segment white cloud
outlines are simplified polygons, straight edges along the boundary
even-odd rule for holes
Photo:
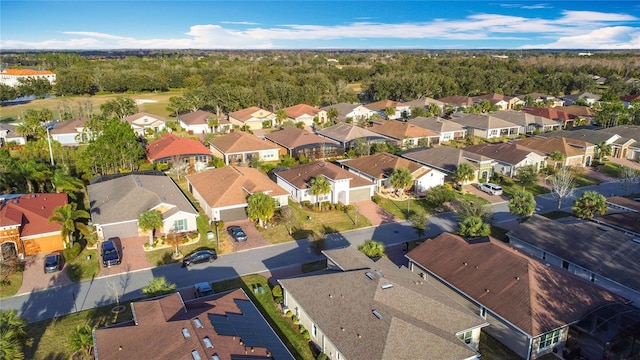
[[[522,46],[523,49],[581,49],[640,49],[640,29],[631,27],[619,26],[614,27],[607,27],[595,30],[582,35],[563,37],[551,43],[543,44],[530,44]]]
[[[93,38],[109,39],[116,40],[131,40],[134,38],[129,38],[115,35],[95,32],[77,31],[65,31],[67,32],[62,32],[63,34],[70,35],[74,35],[85,36]]]
[[[226,24],[243,25],[258,25],[260,24],[255,22],[241,21],[221,21],[222,24]]]

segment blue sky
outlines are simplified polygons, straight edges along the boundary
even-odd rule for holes
[[[321,1],[117,1],[21,1],[1,0],[0,5],[0,49],[290,49],[531,49],[640,49],[640,1],[507,1]]]

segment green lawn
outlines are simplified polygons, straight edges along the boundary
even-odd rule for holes
[[[102,327],[118,322],[123,322],[131,320],[132,316],[129,303],[122,303],[126,310],[115,315],[110,311],[115,305],[110,305],[55,318],[27,325],[27,335],[32,339],[31,346],[27,347],[24,352],[24,358],[36,360],[69,359],[72,352],[71,346],[69,342],[69,337],[76,327],[86,325]]]
[[[422,199],[416,199],[400,200],[398,201],[389,199],[385,197],[379,197],[378,205],[380,206],[388,212],[398,218],[406,221],[408,212],[415,212],[421,214],[431,215],[435,213],[434,209],[428,205],[426,201]]]
[[[22,273],[23,272],[19,271],[12,274],[3,280],[7,283],[4,285],[0,285],[0,298],[14,296],[20,288],[22,284],[22,280],[23,278]]]
[[[602,183],[602,181],[586,176],[583,174],[575,174],[575,179],[574,177],[576,187],[581,187],[593,185],[597,185],[601,183]]]
[[[97,249],[90,249],[86,248],[74,259],[68,261],[64,268],[71,281],[77,282],[94,278],[100,271],[100,263]]]
[[[273,299],[270,286],[266,278],[259,275],[251,275],[243,277],[214,283],[211,285],[216,293],[241,288],[245,291],[284,343],[289,349],[296,359],[311,360],[315,358],[311,349],[309,341],[304,339],[298,331],[297,326],[293,324],[291,320],[283,315],[278,309]],[[265,293],[254,293],[251,286],[254,284],[261,284]]]
[[[309,237],[313,233],[322,232],[326,234],[351,230],[372,225],[367,218],[360,214],[355,215],[355,211],[348,214],[343,211],[337,210],[325,210],[319,211],[302,208],[299,204],[289,200],[289,207],[293,209],[295,215],[295,219],[291,234],[290,236],[285,225],[276,221],[274,226],[266,229],[258,229],[263,237],[268,241],[273,244],[302,239]],[[307,220],[309,216],[312,220]]]
[[[502,188],[503,188],[503,192],[506,197],[511,198],[516,191],[520,191],[524,188],[515,182],[514,179],[506,177],[502,177],[499,183]],[[526,191],[531,193],[535,196],[551,192],[546,188],[537,184],[526,188]]]

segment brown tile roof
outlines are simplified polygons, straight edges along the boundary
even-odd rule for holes
[[[583,117],[592,117],[596,116],[594,110],[587,106],[577,105],[572,105],[568,106],[565,106],[555,107],[556,110],[565,112],[566,113],[576,116]]]
[[[614,229],[588,221],[572,218],[553,220],[534,214],[530,218],[507,233],[510,238],[518,239],[546,252],[557,256],[633,289],[640,292],[640,261],[640,245],[634,241],[634,237]]]
[[[288,195],[288,192],[269,179],[267,175],[256,169],[245,167],[225,166],[225,167],[213,169],[187,176],[187,180],[204,199],[213,208],[243,204],[247,203],[247,198],[251,193],[260,192],[264,192],[272,196]]]
[[[52,215],[55,208],[66,205],[69,202],[66,193],[40,193],[36,194],[28,194],[10,198],[5,200],[0,200],[0,226],[20,226],[20,237],[30,236],[52,232],[59,232],[61,229],[61,225],[55,222],[49,223],[48,218]]]
[[[310,188],[310,183],[312,179],[318,176],[323,176],[331,180],[341,180],[350,179],[350,188],[374,185],[371,182],[333,164],[328,162],[319,161],[319,162],[310,163],[296,166],[287,170],[280,171],[276,173],[276,176],[281,178],[299,189],[303,189]]]
[[[77,118],[69,120],[57,122],[54,127],[54,128],[50,130],[50,134],[66,134],[77,133],[79,128],[83,128],[90,119],[86,117],[81,118]]]
[[[450,97],[446,97],[438,99],[440,101],[447,104],[451,104],[457,106],[470,106],[474,104],[473,98],[466,96],[448,96]]]
[[[610,197],[607,197],[607,202],[611,204],[622,206],[633,210],[637,212],[640,212],[640,201],[638,201],[626,198],[619,196],[614,196]]]
[[[546,126],[561,125],[558,121],[554,120],[544,117],[525,112],[518,111],[512,110],[500,110],[492,113],[493,116],[523,127],[526,127],[530,125]]]
[[[636,234],[640,234],[640,214],[636,212],[623,212],[619,213],[614,213],[597,216],[594,220],[601,223],[611,226],[617,229],[625,230]]]
[[[208,124],[208,120],[211,118],[218,119],[220,124],[231,124],[224,116],[219,116],[210,112],[205,111],[201,110],[197,110],[197,111],[189,113],[179,115],[179,120],[182,120],[185,124],[190,125],[195,125]]]
[[[300,104],[291,106],[284,109],[288,117],[295,119],[303,115],[316,116],[321,110],[312,106],[305,104]]]
[[[395,108],[398,107],[402,107],[406,106],[406,105],[400,102],[398,102],[390,100],[380,100],[380,101],[369,103],[364,105],[366,108],[377,111],[384,111],[386,108],[391,107]]]
[[[504,101],[508,102],[509,100],[513,99],[513,97],[495,93],[492,93],[473,97],[471,98],[475,101],[473,102],[478,102],[484,100],[488,100],[491,104],[495,104],[500,101]]]
[[[260,139],[250,133],[239,131],[235,131],[235,132],[216,137],[210,141],[210,145],[216,148],[220,151],[227,154],[274,149],[278,149],[277,145]]]
[[[344,269],[360,268],[348,271],[330,271],[303,277],[279,280],[283,287],[346,359],[388,360],[403,359],[422,359],[426,357],[436,359],[463,359],[475,356],[475,352],[454,335],[459,332],[487,325],[485,321],[462,306],[433,286],[405,268],[399,268],[385,257],[375,262],[366,258],[352,246],[343,249],[324,252],[330,260],[339,260]],[[380,320],[373,314],[373,310],[382,316]],[[383,290],[382,285],[393,284]],[[349,253],[340,256],[337,251]],[[372,275],[373,281],[367,275],[367,271]]]
[[[147,158],[152,161],[165,158],[169,158],[174,156],[197,155],[211,155],[210,150],[199,141],[181,137],[171,133],[164,133],[161,138],[150,143],[146,146]]]
[[[337,124],[326,128],[320,129],[317,133],[322,136],[339,141],[346,143],[347,142],[355,140],[355,139],[364,138],[387,139],[384,135],[379,134],[352,124],[344,123],[337,123]]]
[[[508,128],[513,128],[517,127],[517,125],[499,118],[490,115],[472,114],[466,114],[460,117],[453,117],[452,121],[463,125],[467,127],[489,130],[489,129]]]
[[[339,145],[336,141],[331,140],[292,126],[286,126],[284,129],[267,134],[264,136],[269,140],[286,148],[290,149],[294,149],[305,145],[324,144]]]
[[[631,94],[633,95],[622,96],[621,95],[620,100],[626,102],[630,102],[638,100],[640,100],[640,94]]]
[[[245,122],[252,119],[252,118],[265,119],[274,114],[273,113],[255,106],[243,109],[230,113],[229,112],[229,117],[240,121]]]
[[[407,257],[422,266],[476,301],[530,335],[537,336],[579,320],[590,311],[607,304],[625,302],[626,300],[575,275],[553,266],[547,266],[542,262],[521,253],[498,240],[488,237],[468,241],[461,237],[450,233],[443,233],[433,239],[426,241],[408,253]]]
[[[545,153],[524,146],[517,142],[515,143],[485,144],[482,144],[465,147],[464,150],[473,153],[481,155],[512,165],[516,165],[526,159],[529,154],[534,153],[545,157]]]
[[[410,123],[393,120],[388,121],[384,121],[379,125],[375,125],[371,127],[371,131],[385,135],[395,139],[416,138],[437,137],[440,135],[433,131],[414,125]]]
[[[579,147],[584,147],[593,146],[593,144],[578,140],[561,137],[542,138],[534,137],[535,138],[530,138],[518,140],[517,143],[522,146],[539,151],[548,155],[555,151],[559,151],[566,157],[578,156],[584,154],[584,149]]]
[[[96,357],[101,360],[120,359],[146,359],[150,358],[167,359],[193,360],[192,351],[197,351],[202,359],[211,359],[215,353],[222,359],[229,359],[240,354],[246,354],[247,346],[251,346],[251,358],[268,360],[270,353],[294,359],[284,345],[267,347],[267,338],[277,344],[275,333],[263,335],[254,339],[245,339],[246,344],[242,343],[239,335],[228,333],[235,331],[235,326],[262,320],[257,310],[251,311],[254,306],[242,290],[238,290],[185,303],[178,292],[159,299],[135,302],[131,304],[132,310],[135,314],[135,319],[129,322],[105,328],[100,328],[95,331]],[[213,319],[225,320],[226,329],[218,328]],[[208,338],[214,347],[209,347],[204,343],[203,338]],[[184,330],[188,331],[189,337],[182,336]],[[196,325],[195,319],[199,319],[200,325]]]
[[[463,131],[465,130],[462,125],[449,120],[438,117],[417,117],[412,119],[408,120],[409,123],[441,134],[445,132],[450,132]]]
[[[526,107],[521,111],[531,114],[553,120],[560,120],[564,121],[577,118],[576,116],[559,110],[555,108],[546,108],[530,107]]]
[[[589,129],[575,129],[573,130],[565,130],[555,131],[543,134],[545,138],[546,137],[564,137],[568,139],[573,139],[592,144],[597,144],[604,141],[608,143],[617,136],[616,135],[606,132]]]
[[[461,163],[465,163],[470,165],[474,168],[478,167],[475,163],[467,159],[468,158],[478,161],[492,161],[492,159],[481,155],[475,154],[459,149],[447,146],[440,146],[436,147],[414,151],[409,151],[402,154],[401,156],[429,166],[435,167],[449,173],[453,173]]]
[[[433,99],[434,98],[424,97],[426,98],[422,98],[406,102],[404,104],[413,108],[418,107],[426,107],[432,104],[434,104],[440,107],[444,107],[445,103],[439,100]]]
[[[421,164],[398,156],[386,153],[378,153],[371,155],[347,160],[341,163],[346,166],[378,179],[387,179],[395,169],[402,168],[408,169],[414,176],[417,171],[423,168]],[[420,175],[425,175],[421,171]]]

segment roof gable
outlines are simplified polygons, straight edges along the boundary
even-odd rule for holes
[[[584,154],[584,147],[594,146],[593,144],[582,141],[581,140],[569,139],[562,137],[555,137],[545,138],[533,137],[535,138],[530,138],[518,140],[517,143],[522,146],[536,150],[548,155],[555,151],[558,151],[562,153],[564,157],[580,156]]]
[[[310,184],[311,180],[318,176],[323,176],[332,181],[345,180],[350,179],[350,188],[356,187],[372,185],[372,183],[349,172],[329,162],[319,161],[311,163],[299,165],[287,170],[280,171],[276,173],[276,177],[280,178],[299,189],[305,189],[310,188]]]
[[[317,132],[319,135],[343,142],[347,142],[355,140],[361,138],[371,138],[386,139],[385,136],[361,127],[352,124],[344,123],[339,123],[332,126],[325,128],[321,129]]]
[[[291,106],[284,109],[288,117],[295,119],[305,115],[313,117],[317,116],[322,110],[306,104],[300,104]]]
[[[47,220],[53,213],[55,208],[68,204],[67,193],[39,193],[11,197],[0,201],[0,227],[9,226],[20,226],[20,236],[22,237],[60,231],[61,225],[55,222],[51,223]]]
[[[265,138],[277,144],[289,149],[294,149],[301,146],[317,144],[326,144],[339,145],[336,141],[331,140],[311,133],[293,126],[287,126],[280,130],[265,135]]]
[[[364,106],[369,109],[377,111],[383,111],[388,108],[391,107],[395,108],[400,107],[404,107],[408,106],[404,104],[403,103],[386,99],[387,100],[382,100],[366,104]]]
[[[406,122],[392,120],[388,121],[383,121],[382,124],[372,126],[370,130],[393,138],[401,140],[407,138],[416,138],[437,137],[440,135],[435,132]]]
[[[516,165],[526,160],[532,153],[543,157],[545,154],[537,150],[531,149],[519,144],[518,141],[514,143],[486,144],[482,144],[465,147],[464,150],[470,152],[488,157],[512,165]]]
[[[251,120],[256,120],[263,121],[275,116],[272,112],[263,109],[256,106],[243,109],[230,113],[229,112],[229,117],[235,119],[239,121],[244,122]]]
[[[341,163],[346,166],[375,178],[380,179],[387,179],[395,169],[403,168],[409,170],[414,176],[417,171],[424,167],[420,164],[415,162],[398,156],[386,153],[377,153],[372,155],[346,160]],[[420,175],[424,175],[424,172],[420,172]]]
[[[86,124],[90,119],[86,117],[81,118],[77,118],[69,120],[64,121],[56,122],[54,128],[50,130],[50,133],[55,135],[60,134],[69,134],[78,133]]]
[[[176,156],[195,155],[211,155],[210,150],[199,141],[197,140],[180,137],[171,133],[164,133],[161,138],[150,143],[146,147],[147,157],[152,161]]]
[[[234,132],[217,137],[209,141],[211,145],[220,151],[227,154],[232,153],[238,153],[274,149],[278,150],[278,147],[272,143],[260,139],[255,136],[245,132],[239,131],[234,131]]]

